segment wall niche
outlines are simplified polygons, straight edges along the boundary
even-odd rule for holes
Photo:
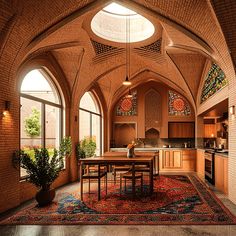
[[[114,146],[118,148],[122,148],[127,147],[128,144],[135,140],[136,136],[136,123],[127,123],[129,122],[124,123],[120,123],[116,122],[118,123],[114,123],[113,128],[113,134]]]

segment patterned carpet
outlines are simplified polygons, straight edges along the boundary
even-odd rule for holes
[[[102,193],[102,200],[97,202],[97,196],[95,192],[91,194],[84,193],[84,202],[81,202],[79,196],[79,188],[73,192],[69,192],[58,194],[57,199],[49,206],[39,208],[34,204],[14,215],[4,220],[0,224],[43,224],[41,225],[68,224],[151,224],[155,225],[168,224],[191,224],[195,225],[210,224],[236,224],[236,219],[222,204],[214,194],[195,176],[171,175],[161,175],[154,180],[154,192],[152,196],[148,196],[148,186],[144,184],[144,189],[142,195],[137,188],[137,198],[132,200],[131,194],[122,192],[121,197],[119,191],[119,184],[115,185],[109,182],[107,197],[104,190]],[[127,190],[131,192],[130,185]]]

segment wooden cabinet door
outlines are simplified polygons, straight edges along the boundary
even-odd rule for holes
[[[171,158],[172,154],[171,156],[171,151],[164,151],[163,160],[163,168],[170,168],[172,163],[171,162]]]
[[[182,151],[178,150],[165,150],[164,153],[163,158],[163,162],[162,160],[163,165],[162,167],[163,169],[167,168],[165,169],[181,168],[182,166]]]
[[[212,138],[216,137],[216,125],[214,124],[204,124],[204,137],[207,138]]]
[[[223,158],[221,158],[217,156],[215,156],[215,186],[217,189],[222,191],[224,188],[224,172],[223,165],[224,167],[224,162]]]
[[[183,150],[182,155],[183,166],[182,167],[183,171],[196,171],[196,150]]]
[[[169,122],[168,125],[168,137],[171,138],[194,138],[195,134],[195,123],[193,122]]]
[[[173,162],[173,166],[171,167],[176,168],[181,168],[182,166],[182,151],[173,151],[173,156],[172,154]]]
[[[216,153],[215,158],[215,187],[219,190],[225,193],[226,194],[228,194],[228,159],[220,156],[219,157]]]
[[[204,158],[205,151],[203,150],[197,150],[197,162],[196,167],[197,173],[199,176],[200,177],[203,179],[205,179],[205,156]]]

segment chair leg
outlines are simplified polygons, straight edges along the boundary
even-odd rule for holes
[[[114,168],[114,184],[116,184],[116,170]]]
[[[127,191],[126,186],[126,178],[125,181],[125,193]]]
[[[141,193],[143,193],[143,173],[141,176]]]
[[[89,180],[89,195],[90,193],[90,178]]]
[[[122,175],[120,178],[120,196],[121,198],[122,188]]]
[[[107,175],[106,173],[105,179],[106,191],[106,196],[107,194]]]

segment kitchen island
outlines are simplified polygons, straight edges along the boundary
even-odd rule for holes
[[[158,161],[155,162],[157,166],[155,168],[160,170],[160,172],[192,172],[196,171],[196,149],[194,148],[185,148],[175,147],[171,148],[155,147],[144,147],[146,148],[138,147],[140,148],[135,148],[135,153],[153,153],[158,152]],[[127,148],[111,148],[109,153],[122,152],[127,152]]]

